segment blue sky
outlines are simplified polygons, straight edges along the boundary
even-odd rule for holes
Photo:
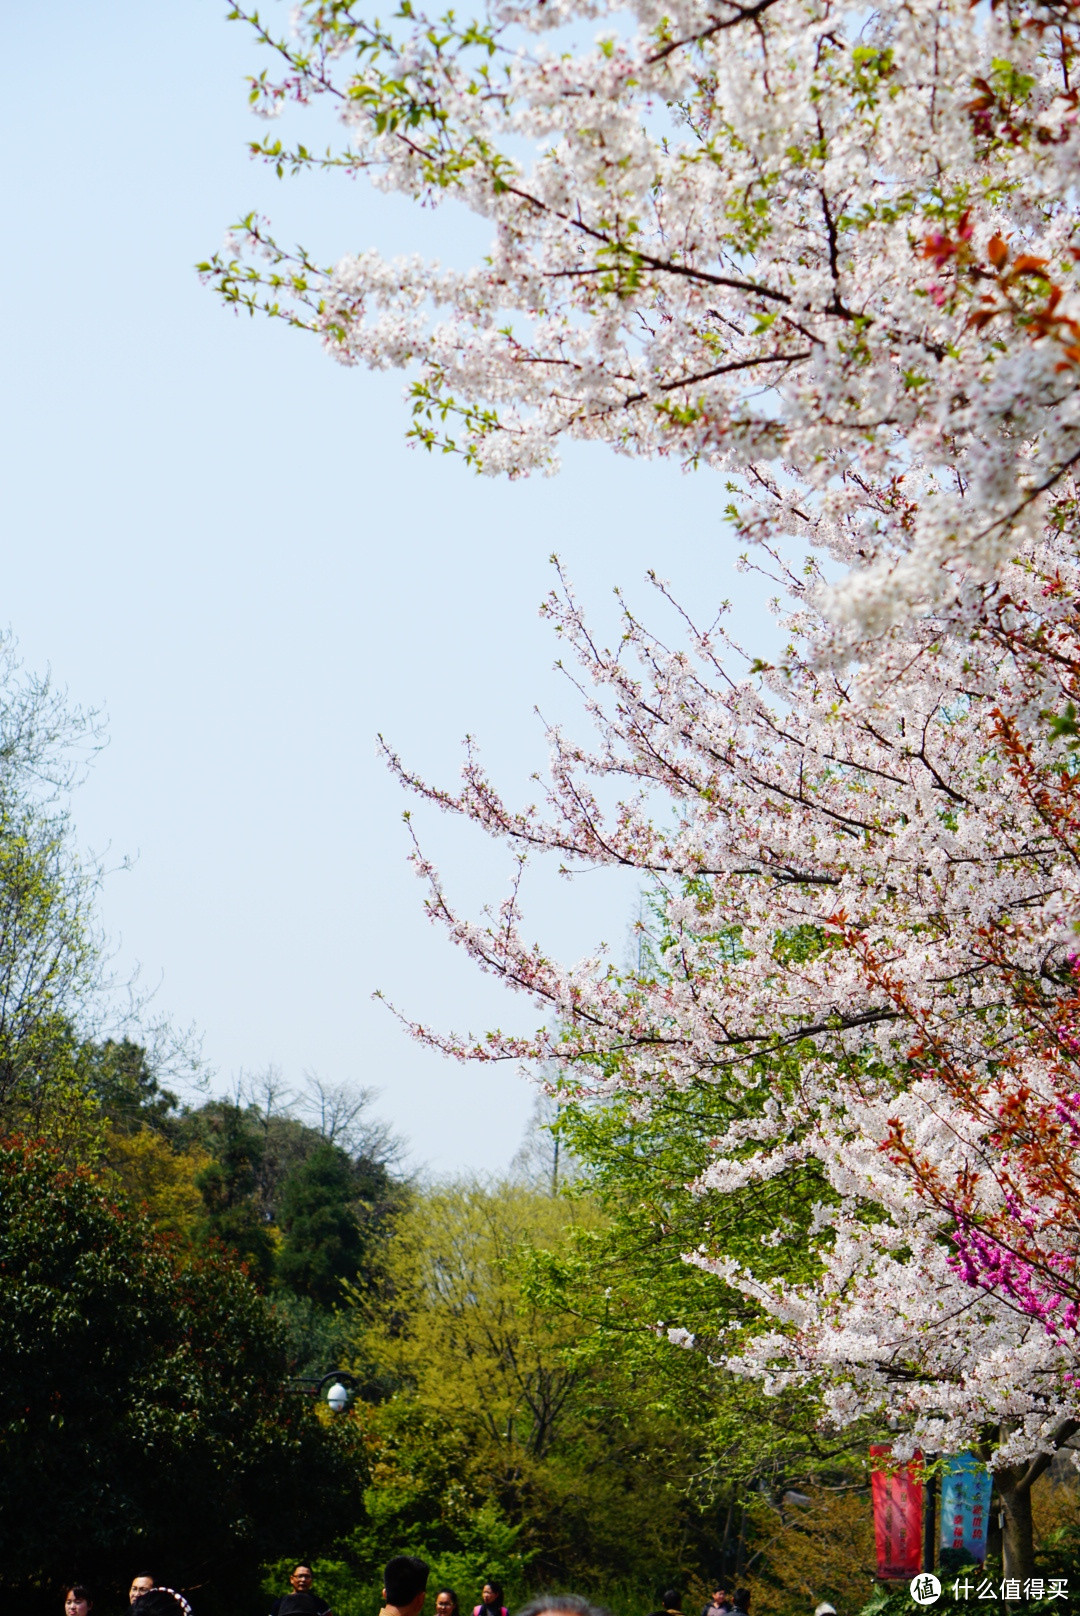
[[[609,625],[616,582],[644,609],[654,566],[701,619],[730,596],[746,641],[776,643],[761,584],[736,573],[720,478],[574,448],[557,479],[498,484],[406,447],[402,375],[341,370],[307,336],[226,312],[193,272],[237,217],[255,207],[324,262],[369,246],[467,261],[485,239],[475,220],[425,212],[329,176],[282,182],[249,161],[244,75],[264,60],[222,1],[70,0],[9,11],[3,69],[6,140],[2,441],[4,539],[0,613],[32,667],[49,667],[77,701],[105,708],[111,741],[75,803],[84,842],[134,866],[107,879],[101,913],[124,970],[138,962],[160,1012],[199,1029],[219,1087],[273,1063],[292,1081],[304,1070],[378,1086],[382,1111],[410,1141],[413,1161],[441,1172],[506,1165],[532,1102],[526,1083],[510,1070],[461,1068],[410,1042],[371,992],[380,987],[414,1016],[457,1027],[534,1025],[536,1012],[474,973],[426,923],[400,817],[405,802],[376,756],[374,735],[383,731],[419,771],[452,783],[464,733],[476,734],[495,779],[523,799],[545,749],[534,711],[572,713],[537,606],[551,583],[548,555],[557,548],[584,602]],[[530,914],[546,944],[578,956],[603,937],[621,952],[635,904],[632,886],[599,874],[568,885],[538,871],[529,888]],[[421,813],[418,824],[456,896],[472,906],[504,895],[509,861],[460,828]]]

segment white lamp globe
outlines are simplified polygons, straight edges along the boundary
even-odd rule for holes
[[[335,1382],[330,1388],[327,1394],[327,1401],[331,1410],[335,1413],[343,1412],[348,1406],[350,1399],[350,1393],[346,1387],[339,1382]]]

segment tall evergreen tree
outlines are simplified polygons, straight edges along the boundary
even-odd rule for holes
[[[331,1306],[340,1298],[342,1282],[356,1279],[364,1264],[368,1245],[356,1215],[357,1186],[349,1157],[332,1145],[323,1142],[287,1178],[281,1195],[280,1220],[285,1239],[277,1263],[278,1277],[285,1286],[323,1306]]]

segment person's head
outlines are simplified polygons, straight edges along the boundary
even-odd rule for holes
[[[425,1599],[429,1568],[425,1561],[415,1556],[400,1555],[392,1558],[385,1567],[383,1596],[386,1604],[395,1607],[405,1616],[418,1616]]]
[[[504,1594],[501,1584],[492,1578],[484,1582],[482,1590],[482,1600],[485,1605],[498,1608],[502,1607]]]
[[[749,1590],[745,1588],[741,1588],[736,1590],[734,1597],[735,1606],[738,1611],[745,1613],[749,1613],[751,1598],[751,1594]]]
[[[677,1611],[679,1608],[679,1597],[677,1591],[669,1588],[662,1593],[662,1604],[665,1610],[672,1611]]]
[[[724,1603],[726,1596],[726,1590],[722,1587],[716,1587],[712,1594],[712,1602],[714,1606],[721,1607]]]
[[[148,1593],[156,1586],[155,1579],[148,1575],[138,1575],[133,1578],[129,1592],[129,1604],[133,1605],[139,1597]]]
[[[294,1567],[289,1579],[290,1585],[295,1593],[309,1593],[313,1584],[313,1570],[311,1566],[302,1562]]]
[[[608,1616],[607,1611],[602,1607],[594,1605],[580,1596],[569,1594],[563,1595],[550,1594],[537,1597],[517,1612],[514,1616]]]
[[[459,1616],[459,1601],[455,1591],[449,1588],[442,1588],[437,1591],[434,1606],[435,1616]]]
[[[65,1616],[87,1616],[92,1607],[92,1603],[87,1588],[78,1582],[66,1586],[64,1599],[65,1609]]]
[[[192,1616],[191,1606],[183,1596],[170,1588],[154,1586],[147,1593],[141,1594],[132,1606],[132,1616]]]

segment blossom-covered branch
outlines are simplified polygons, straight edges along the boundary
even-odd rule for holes
[[[229,299],[314,326],[339,361],[410,370],[417,439],[458,450],[485,472],[553,469],[561,437],[599,438],[622,453],[666,455],[723,469],[737,482],[731,517],[746,536],[795,533],[854,569],[834,595],[834,612],[865,634],[978,589],[1041,530],[1054,495],[1074,499],[1072,472],[1080,452],[1080,300],[1076,295],[1077,15],[1072,5],[1025,0],[974,9],[964,0],[889,1],[867,15],[821,0],[599,4],[597,0],[486,0],[471,17],[428,12],[407,0],[385,25],[343,0],[305,0],[288,35],[237,5],[278,64],[252,80],[252,101],[267,116],[323,97],[338,110],[342,142],[324,153],[269,137],[252,148],[281,171],[331,165],[428,203],[451,196],[490,224],[490,253],[471,269],[450,270],[415,259],[391,261],[363,242],[328,270],[280,248],[262,222],[246,220],[234,247],[202,266]]]

